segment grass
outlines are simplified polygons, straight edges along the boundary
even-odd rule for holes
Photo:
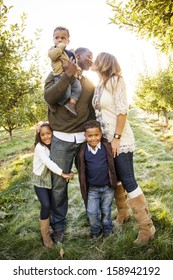
[[[63,246],[65,260],[173,260],[173,244],[172,240],[173,232],[173,202],[172,204],[173,190],[172,184],[173,180],[173,155],[172,146],[173,140],[171,128],[163,131],[162,128],[158,122],[150,121],[147,116],[136,110],[132,109],[130,113],[130,121],[134,131],[136,140],[136,151],[134,155],[134,164],[136,177],[139,185],[143,190],[147,198],[151,215],[157,230],[154,239],[144,246],[138,246],[133,244],[133,240],[136,238],[137,230],[134,219],[132,214],[129,221],[124,224],[122,228],[116,230],[115,234],[103,240],[99,239],[93,244],[89,237],[89,226],[86,220],[84,205],[80,193],[77,172],[73,181],[69,185],[69,199],[68,222],[65,234],[65,242]],[[39,227],[39,203],[34,191],[31,181],[33,153],[34,132],[31,128],[30,130],[17,130],[14,134],[13,140],[9,141],[7,136],[4,131],[0,131],[0,141],[1,145],[0,154],[1,161],[0,178],[0,260],[61,260],[59,244],[50,250],[42,246],[41,237]],[[113,204],[112,214],[114,220],[116,215],[116,208]]]

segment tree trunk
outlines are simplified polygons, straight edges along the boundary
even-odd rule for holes
[[[164,111],[164,123],[167,127],[168,125],[168,115],[167,111]]]
[[[12,140],[12,130],[7,131],[9,132],[9,140]]]

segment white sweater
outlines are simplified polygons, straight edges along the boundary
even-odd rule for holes
[[[59,175],[61,175],[63,171],[56,163],[51,160],[49,156],[50,156],[50,150],[44,145],[40,145],[42,144],[38,143],[35,148],[34,154],[33,165],[33,173],[40,176],[42,173],[45,167],[45,166],[50,170],[55,173]]]

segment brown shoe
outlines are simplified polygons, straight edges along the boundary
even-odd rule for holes
[[[73,103],[68,103],[64,105],[67,110],[74,115],[77,116],[77,113],[75,109],[75,104]]]

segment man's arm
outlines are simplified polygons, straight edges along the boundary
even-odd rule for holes
[[[62,98],[68,87],[70,83],[71,79],[65,74],[62,75],[55,83],[54,78],[54,77],[52,73],[50,73],[46,79],[44,89],[44,96],[45,100],[49,105],[53,105],[57,104],[60,99]]]
[[[63,96],[72,80],[77,70],[77,68],[74,62],[75,61],[70,60],[70,61],[68,64],[64,65],[65,72],[55,83],[53,73],[51,72],[46,79],[44,89],[44,97],[46,101],[49,105],[54,105],[58,103],[58,102]]]

